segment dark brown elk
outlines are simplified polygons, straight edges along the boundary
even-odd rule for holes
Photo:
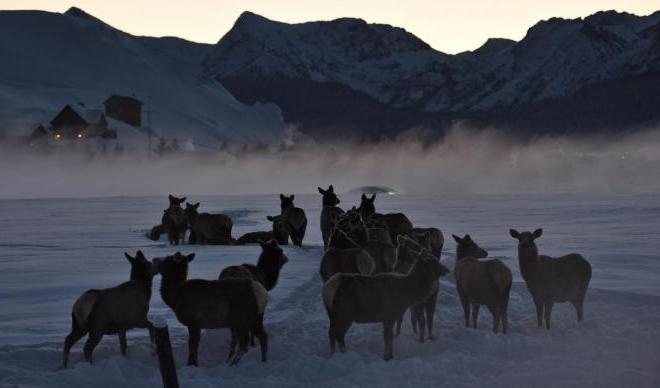
[[[342,215],[335,224],[335,230],[332,237],[343,237],[344,235],[353,243],[367,251],[374,260],[376,265],[374,273],[391,272],[394,264],[396,253],[395,247],[391,243],[386,242],[389,238],[389,233],[386,241],[380,239],[374,240],[370,240],[370,235],[373,236],[374,229],[369,229],[357,209],[354,207]],[[336,231],[341,231],[343,234],[335,234]]]
[[[551,314],[554,303],[570,302],[575,308],[578,322],[582,322],[584,303],[586,294],[592,274],[591,264],[581,255],[574,253],[555,258],[538,254],[538,249],[534,241],[542,236],[542,229],[538,229],[533,232],[525,232],[521,233],[511,228],[510,235],[519,241],[518,247],[519,263],[520,270],[534,301],[536,309],[538,326],[541,327],[543,317],[545,317],[546,328],[550,329]]]
[[[231,245],[235,242],[231,235],[233,224],[231,218],[223,214],[198,213],[199,203],[193,204],[186,203],[185,215],[191,230],[189,241],[190,244],[206,244]]]
[[[370,198],[363,194],[362,193],[361,202],[358,210],[363,219],[372,219],[384,225],[390,234],[390,241],[397,241],[397,235],[409,235],[413,230],[413,226],[409,219],[402,213],[393,213],[383,214],[377,213],[374,205],[376,196],[374,193],[371,198]]]
[[[307,224],[307,219],[304,210],[294,206],[293,201],[295,197],[293,194],[288,197],[280,193],[281,207],[281,214],[280,216],[287,228],[293,244],[297,246],[301,246],[305,235]]]
[[[427,247],[433,255],[437,257],[441,257],[442,250],[444,243],[444,237],[442,232],[436,228],[431,227],[427,228],[413,228],[412,237],[417,241],[423,246]]]
[[[226,361],[235,366],[248,349],[249,335],[250,331],[256,334],[263,349],[267,349],[267,336],[263,327],[263,316],[268,298],[266,289],[258,282],[248,279],[229,279],[217,280],[187,279],[188,265],[194,258],[195,254],[183,255],[178,252],[174,255],[154,260],[162,276],[160,292],[163,300],[174,312],[179,322],[188,328],[189,334],[188,365],[198,366],[198,349],[202,329],[230,328],[232,335],[238,336],[239,350],[234,354],[230,354]]]
[[[340,201],[334,191],[333,185],[330,185],[326,191],[318,186],[318,190],[322,197],[322,210],[320,218],[320,226],[325,249],[327,249],[330,237],[337,221],[344,212],[342,209],[337,206],[340,202]]]
[[[509,295],[512,282],[512,275],[510,269],[498,259],[483,261],[477,259],[487,257],[488,252],[480,248],[467,234],[462,238],[452,235],[457,244],[455,270],[456,286],[459,297],[464,310],[465,325],[469,328],[470,306],[471,306],[473,328],[476,328],[480,305],[486,305],[493,317],[493,331],[497,334],[501,322],[503,334],[507,332]]]
[[[252,264],[245,264],[226,267],[221,272],[218,279],[220,280],[230,278],[242,278],[251,279],[262,284],[267,291],[272,290],[277,284],[282,268],[288,261],[287,257],[274,239],[267,242],[260,241],[262,252],[259,257],[256,265]],[[232,332],[232,342],[230,356],[235,352],[235,348],[237,341],[236,335]],[[267,349],[262,347],[262,361],[267,361]],[[251,342],[254,346],[254,337],[255,333],[251,333]],[[261,325],[263,325],[263,314],[260,318],[262,321]]]
[[[438,261],[419,255],[409,274],[384,273],[371,276],[367,275],[339,273],[331,277],[323,286],[322,295],[330,322],[328,334],[331,354],[335,352],[336,343],[338,344],[341,352],[345,352],[345,334],[353,323],[382,323],[385,344],[384,359],[389,360],[393,358],[392,344],[394,324],[410,306],[426,297],[430,284],[437,280],[446,270]]]
[[[183,209],[181,205],[186,199],[185,197],[179,198],[169,195],[169,207],[165,209],[161,218],[161,224],[153,227],[150,232],[148,237],[153,240],[156,241],[160,239],[161,234],[166,233],[170,244],[177,245],[183,240],[187,229],[187,224]]]
[[[289,235],[288,229],[279,216],[267,216],[267,218],[272,224],[272,230],[270,231],[249,232],[241,236],[235,241],[235,245],[257,244],[261,241],[268,241],[274,239],[278,242],[279,245],[288,245]]]
[[[152,291],[152,280],[158,269],[146,258],[141,251],[137,251],[136,256],[132,257],[126,252],[125,256],[131,265],[130,280],[112,288],[88,290],[77,299],[72,308],[72,330],[65,340],[63,354],[63,367],[67,368],[69,352],[72,346],[85,335],[90,334],[84,346],[85,360],[91,363],[93,351],[104,335],[118,334],[121,352],[125,356],[127,351],[126,332],[134,328],[149,328],[151,333],[151,326],[147,319],[147,315]]]
[[[433,341],[433,324],[439,289],[439,280],[430,284],[427,295],[422,301],[411,306],[411,321],[413,332],[417,334],[420,342],[424,342],[426,333],[428,333],[428,339]],[[406,236],[399,236],[396,251],[396,261],[392,271],[404,274],[409,272],[416,259],[420,255],[424,255],[430,259],[439,260],[439,258],[432,254],[422,246],[414,240]],[[399,336],[402,320],[402,316],[397,322],[395,335]],[[442,277],[450,271],[443,266],[444,270]]]
[[[362,248],[349,238],[344,232],[339,229],[335,229],[330,239],[329,245],[321,259],[319,272],[323,281],[327,281],[331,276],[337,273],[349,273],[372,274],[376,267],[375,261],[367,251]]]

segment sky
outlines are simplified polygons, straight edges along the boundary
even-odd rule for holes
[[[337,0],[329,1],[307,0],[189,0],[184,2],[166,0],[78,0],[74,2],[67,0],[0,0],[0,10],[25,9],[36,9],[62,13],[72,6],[76,6],[121,30],[137,35],[160,36],[175,36],[198,42],[215,43],[230,29],[236,19],[243,11],[248,10],[274,20],[293,23],[320,20],[329,20],[341,17],[357,17],[373,23],[384,23],[402,27],[416,35],[436,49],[448,53],[455,53],[478,48],[489,38],[507,38],[517,40],[523,38],[528,28],[540,20],[556,17],[570,18],[583,17],[599,11],[612,9],[644,15],[660,10],[660,0],[554,0],[550,1],[530,0],[451,0]]]

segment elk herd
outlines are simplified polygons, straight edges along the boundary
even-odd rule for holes
[[[281,272],[288,259],[280,246],[291,243],[302,247],[308,221],[304,210],[294,205],[294,195],[280,195],[280,214],[267,217],[271,230],[249,232],[236,239],[232,237],[233,220],[225,214],[199,213],[200,203],[187,203],[185,198],[169,197],[169,207],[163,211],[160,223],[152,228],[147,237],[157,241],[163,233],[173,246],[187,241],[191,244],[238,245],[259,244],[262,251],[254,264],[233,265],[220,270],[217,279],[188,279],[188,270],[196,255],[177,252],[170,256],[149,260],[139,249],[134,256],[124,253],[130,265],[130,280],[112,288],[87,290],[74,302],[71,314],[71,331],[64,342],[63,365],[67,366],[70,349],[85,335],[84,359],[92,363],[92,353],[104,335],[118,335],[121,353],[126,355],[126,331],[136,328],[148,329],[153,343],[153,327],[147,318],[154,276],[161,275],[160,296],[182,325],[188,329],[188,365],[198,365],[198,350],[202,329],[228,328],[232,336],[226,362],[235,366],[256,340],[259,344],[262,362],[268,359],[268,335],[263,322],[269,293],[277,284]],[[345,336],[353,323],[382,323],[385,361],[393,358],[393,338],[399,335],[404,315],[409,310],[412,329],[420,342],[433,339],[434,316],[438,300],[439,278],[451,273],[440,261],[444,240],[443,233],[436,227],[415,227],[404,213],[378,213],[375,206],[376,194],[369,196],[362,194],[359,205],[344,211],[332,185],[326,189],[317,188],[322,197],[320,226],[324,249],[318,266],[322,283],[321,297],[329,319],[328,337],[330,353],[346,351]],[[538,325],[549,329],[553,303],[569,302],[575,307],[578,323],[582,320],[585,297],[591,277],[591,266],[584,257],[575,253],[556,258],[540,255],[534,241],[542,236],[542,229],[522,233],[511,228],[509,235],[518,241],[518,256],[520,272],[535,305]],[[499,259],[486,260],[488,253],[467,234],[462,237],[451,235],[456,244],[455,266],[451,270],[467,327],[477,327],[479,309],[483,305],[491,312],[494,332],[507,333],[509,296],[512,284],[512,271]]]

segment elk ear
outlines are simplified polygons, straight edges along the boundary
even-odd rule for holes
[[[136,254],[135,258],[138,259],[145,259],[146,261],[146,258],[141,250],[138,250],[136,253]]]
[[[174,198],[170,193],[168,196],[168,198],[171,202]]]
[[[333,185],[329,185],[328,191],[332,193],[334,193],[334,189]]]
[[[276,240],[275,239],[271,239],[268,243],[269,244],[271,248],[278,248],[279,246]]]
[[[259,245],[261,246],[262,250],[265,250],[267,247],[267,243],[262,240],[258,240]]]
[[[509,232],[512,237],[516,239],[518,239],[520,238],[520,234],[517,230],[513,229],[510,229]]]
[[[468,234],[466,234],[463,239],[465,241],[471,241],[471,236]]]
[[[363,193],[361,196],[361,200],[364,201],[368,200],[367,199],[367,196]]]
[[[295,195],[293,194],[290,196],[290,200],[293,201],[295,197]]]
[[[457,242],[455,243],[461,243],[462,241],[463,240],[459,237],[453,234],[452,235],[453,239]]]
[[[317,187],[318,190],[320,194],[324,195],[326,192],[325,190],[320,187]]]
[[[125,252],[124,254],[126,258],[129,262],[129,263],[133,264],[135,259],[135,258],[131,256],[127,253]]]
[[[284,200],[285,198],[285,196],[284,195],[280,193],[279,197],[280,195],[280,200]]]
[[[536,239],[542,236],[543,230],[544,229],[538,229],[534,231],[533,234],[534,239]]]
[[[371,198],[370,201],[373,202],[374,202],[376,197],[376,193],[374,193]]]
[[[195,253],[192,253],[192,254],[185,256],[188,262],[192,262],[195,256]]]

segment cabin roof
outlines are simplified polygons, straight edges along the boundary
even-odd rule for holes
[[[132,96],[122,96],[114,94],[107,99],[105,100],[104,104],[106,105],[112,103],[123,103],[136,104],[143,105],[143,102],[136,98]]]
[[[89,124],[97,124],[103,115],[103,111],[99,109],[89,109],[80,106],[72,105],[71,107],[83,120]]]
[[[94,124],[98,123],[103,116],[103,111],[95,109],[86,109],[84,106],[67,104],[50,122],[52,125],[56,125],[59,118],[67,111],[71,111],[76,115],[83,121],[88,124]]]

